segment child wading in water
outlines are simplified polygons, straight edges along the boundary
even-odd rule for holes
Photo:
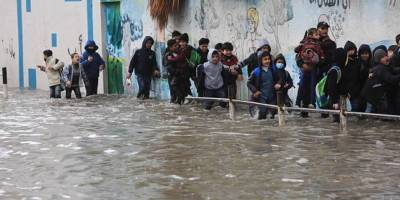
[[[292,102],[289,96],[288,95],[288,90],[293,87],[293,82],[291,77],[288,71],[284,69],[286,68],[286,62],[285,58],[282,54],[278,54],[280,55],[277,55],[274,61],[274,63],[276,67],[275,76],[277,80],[276,81],[275,88],[277,92],[282,92],[282,95],[285,106],[290,107],[292,106]]]
[[[252,100],[260,103],[271,104],[275,104],[275,89],[279,89],[274,87],[276,82],[274,76],[272,61],[272,57],[269,53],[264,51],[260,53],[259,58],[259,66],[251,74],[248,81],[247,85],[249,89],[252,93]],[[263,106],[259,106],[259,115],[258,119],[266,119],[268,112],[267,108]],[[271,119],[274,115],[274,111],[269,111],[272,114]]]
[[[83,80],[86,86],[89,86],[89,82],[85,72],[82,65],[79,61],[80,61],[80,57],[78,53],[74,53],[71,55],[72,63],[64,68],[63,73],[63,78],[65,83],[66,91],[66,98],[69,99],[71,98],[72,91],[74,91],[75,95],[78,99],[82,97],[80,89],[81,84],[82,80]]]
[[[217,50],[211,49],[208,54],[208,61],[204,65],[200,65],[198,69],[199,79],[199,87],[202,87],[205,92],[204,95],[205,97],[226,98],[225,88],[225,84],[224,79],[226,77],[227,71],[224,67],[220,60],[220,55]],[[205,103],[205,109],[210,110],[214,102],[214,101],[207,100]],[[222,107],[226,107],[225,103],[221,102],[220,105]]]

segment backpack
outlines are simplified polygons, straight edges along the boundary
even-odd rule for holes
[[[341,69],[337,66],[333,66],[324,76],[317,84],[315,89],[316,95],[316,104],[317,108],[325,108],[328,106],[329,98],[326,93],[325,91],[328,74],[329,74],[331,70],[335,70],[337,73],[337,83],[339,83],[342,74]]]
[[[193,50],[192,49],[190,56],[190,58],[188,59],[186,59],[189,65],[189,67],[194,69],[200,64],[201,58],[200,54],[197,51]]]
[[[312,64],[315,65],[319,63],[320,61],[320,56],[315,52],[314,47],[316,46],[312,45],[304,45],[304,46],[301,52],[300,51],[300,56],[303,61],[308,64]]]
[[[63,68],[62,66],[59,70],[60,80],[61,91],[64,91],[65,89],[65,82],[63,78]],[[58,64],[59,61],[60,60],[56,58],[55,60],[55,64]]]

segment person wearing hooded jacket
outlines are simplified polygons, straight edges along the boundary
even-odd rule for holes
[[[246,66],[248,67],[247,69],[249,78],[252,72],[252,71],[258,67],[258,53],[261,52],[265,51],[269,53],[271,53],[271,47],[268,41],[269,40],[263,39],[257,41],[258,45],[258,47],[257,51],[253,53],[248,57],[239,63],[238,66],[242,68]]]
[[[347,41],[344,47],[344,48],[347,53],[347,58],[348,56],[347,62],[343,70],[343,82],[346,83],[346,89],[348,92],[350,96],[350,101],[352,109],[352,111],[359,112],[361,112],[365,110],[361,99],[360,96],[361,87],[363,86],[360,81],[361,71],[361,62],[357,56],[357,49],[356,45],[352,42],[351,41]]]
[[[358,103],[359,109],[359,111],[364,112],[366,108],[367,103],[361,92],[368,78],[370,71],[372,68],[372,52],[370,46],[366,44],[362,44],[359,48],[358,52],[358,56],[360,67],[359,84],[359,92],[360,90]]]
[[[209,61],[205,63],[197,68],[197,72],[199,80],[199,87],[202,87],[202,91],[204,91],[204,97],[225,98],[225,82],[227,75],[229,71],[223,67],[225,66],[221,63],[220,55],[218,51],[214,49],[210,49],[207,57]],[[207,100],[205,103],[205,109],[210,110],[214,102],[215,101]],[[224,102],[220,102],[220,107],[226,107],[226,104]]]
[[[325,89],[325,93],[327,94],[329,107],[330,109],[339,110],[339,106],[340,96],[343,95],[347,95],[348,91],[345,80],[348,80],[347,75],[343,72],[346,65],[347,57],[347,53],[345,49],[341,48],[337,48],[334,53],[334,62],[331,66],[331,68],[327,73],[327,77]],[[338,115],[334,115],[334,122],[339,122],[339,117]],[[333,68],[333,66],[337,66],[340,70],[340,72]],[[338,73],[340,73],[342,77],[338,77]]]
[[[85,84],[86,92],[86,96],[95,95],[98,93],[98,80],[100,71],[104,70],[105,63],[101,56],[96,52],[98,50],[98,46],[96,45],[95,41],[91,40],[88,40],[85,46],[85,51],[82,56],[81,61],[81,63],[86,74],[88,79],[88,84]]]
[[[129,67],[128,73],[126,79],[130,79],[133,72],[134,71],[138,81],[139,89],[137,96],[137,98],[148,99],[150,95],[151,80],[153,76],[157,77],[161,74],[157,64],[155,52],[151,48],[154,43],[154,39],[150,36],[146,36],[143,41],[142,48],[136,51],[130,62]]]
[[[272,57],[268,52],[264,51],[258,53],[259,63],[258,67],[254,69],[250,76],[248,80],[247,85],[252,94],[251,101],[268,104],[275,104],[276,101],[275,90],[280,88],[276,87],[277,78],[275,73],[276,69],[273,66],[273,61]],[[259,113],[258,120],[266,119],[268,112],[272,113],[271,114],[271,118],[274,118],[275,112],[274,110],[269,111],[266,107],[260,105],[259,109]]]
[[[276,69],[274,73],[276,78],[275,88],[277,92],[281,91],[283,96],[285,105],[289,107],[293,106],[292,105],[292,101],[288,95],[288,90],[293,87],[293,81],[288,71],[285,70],[286,66],[286,61],[285,57],[281,54],[278,54],[275,59],[274,62]]]
[[[392,69],[394,74],[400,74],[400,34],[398,34],[395,38],[396,43],[396,47],[393,51],[393,54],[390,59],[390,63],[391,69]],[[397,115],[400,115],[400,86],[399,84],[395,86],[395,95],[394,104],[395,104],[394,108],[395,112],[393,112]]]
[[[367,81],[363,89],[362,94],[366,99],[368,103],[367,107],[366,112],[370,112],[388,114],[389,112],[389,107],[388,103],[387,94],[391,92],[389,90],[391,85],[395,85],[399,84],[400,80],[400,75],[396,75],[392,74],[390,67],[390,63],[389,58],[386,52],[382,49],[377,49],[374,54],[374,62],[377,63],[376,66],[371,69],[371,76]]]

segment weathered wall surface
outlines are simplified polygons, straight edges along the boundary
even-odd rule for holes
[[[293,49],[299,42],[308,28],[313,27],[320,21],[327,21],[331,24],[330,36],[342,47],[347,40],[352,40],[358,45],[365,43],[373,45],[382,44],[393,44],[394,36],[400,32],[400,3],[396,0],[249,0],[187,0],[181,12],[177,13],[170,17],[169,24],[165,30],[158,30],[150,16],[147,9],[148,0],[121,0],[120,4],[122,32],[122,48],[118,50],[118,56],[123,58],[126,72],[130,60],[135,50],[141,47],[143,38],[147,35],[153,36],[157,41],[155,47],[161,68],[161,54],[165,48],[165,41],[170,38],[170,33],[175,30],[188,33],[192,45],[197,47],[197,41],[202,37],[208,37],[211,41],[211,46],[219,42],[231,41],[235,47],[235,51],[239,58],[243,59],[255,50],[257,39],[267,39],[271,44],[274,54],[283,53],[286,57],[289,65],[288,69],[297,83],[299,75],[298,69],[295,65]],[[30,78],[27,72],[37,64],[42,64],[42,50],[48,48],[52,49],[57,57],[69,63],[68,48],[72,51],[79,50],[79,36],[82,35],[83,43],[88,39],[90,25],[94,38],[102,47],[105,32],[101,24],[101,2],[96,0],[17,0],[2,2],[3,9],[0,20],[3,27],[0,31],[0,66],[7,66],[10,76],[9,81],[11,86],[18,87],[28,87]],[[167,82],[163,80],[155,83],[153,89],[157,96],[165,99],[169,97]],[[47,89],[47,80],[44,73],[36,72],[37,88]],[[247,90],[243,81],[241,89],[241,98],[247,99]],[[90,6],[92,14],[92,26],[88,22]],[[295,97],[296,89],[291,89],[291,96]],[[56,45],[52,44],[55,36]],[[21,40],[23,44],[20,49]],[[106,46],[107,51],[111,50]]]
[[[91,31],[92,36],[99,44],[101,51],[101,42],[102,34],[101,27],[100,2],[91,0],[16,0],[2,2],[2,13],[0,18],[0,22],[3,27],[0,31],[1,48],[0,55],[0,66],[7,66],[9,74],[9,85],[12,87],[28,87],[34,83],[38,89],[48,89],[48,85],[46,75],[35,68],[37,64],[44,64],[42,53],[44,49],[52,49],[55,56],[66,63],[70,63],[70,57],[68,53],[68,48],[71,52],[80,51],[79,37],[85,43]],[[102,84],[100,84],[100,91],[102,91]],[[92,23],[87,19],[91,18]],[[33,79],[35,74],[35,82]],[[31,71],[31,76],[28,75]]]
[[[181,12],[171,17],[165,32],[165,39],[170,38],[170,33],[174,30],[189,33],[191,44],[197,47],[197,41],[202,37],[208,37],[211,41],[211,46],[219,42],[230,41],[234,43],[238,57],[243,59],[255,50],[257,39],[267,39],[271,44],[274,54],[283,53],[288,61],[288,69],[297,83],[299,75],[298,69],[294,62],[294,48],[299,42],[308,28],[315,27],[319,21],[327,21],[331,25],[330,34],[331,38],[337,42],[338,46],[343,46],[348,39],[359,45],[363,43],[374,45],[382,43],[388,45],[393,44],[395,35],[400,33],[400,3],[395,0],[267,0],[252,0],[248,1],[236,0],[189,0]],[[163,34],[159,35],[147,11],[147,0],[123,0],[121,4],[122,13],[129,16],[130,25],[125,24],[124,35],[124,46],[127,59],[133,55],[133,51],[141,45],[141,41],[145,35],[154,36],[160,42],[165,41]],[[241,98],[247,98],[245,85],[243,82]],[[161,90],[162,96],[168,96],[163,85]],[[296,89],[291,89],[291,98],[295,97]]]

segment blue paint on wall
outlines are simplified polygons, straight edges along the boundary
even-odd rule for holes
[[[31,12],[31,0],[26,0],[26,12]]]
[[[57,47],[57,34],[56,33],[52,33],[51,35],[51,39],[52,47]]]
[[[22,88],[24,87],[24,74],[23,69],[24,71],[23,62],[23,32],[22,13],[22,0],[17,0],[17,15],[18,33],[18,56],[19,74],[19,87]]]
[[[87,0],[87,22],[88,40],[93,40],[93,0]]]
[[[36,89],[37,86],[36,81],[37,83],[36,78],[36,69],[32,68],[30,68],[29,70],[28,68],[29,82],[29,89],[33,90]]]

